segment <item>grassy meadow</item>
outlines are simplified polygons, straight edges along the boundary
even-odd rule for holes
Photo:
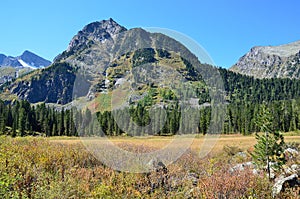
[[[177,160],[173,164],[167,165],[167,170],[158,170],[148,173],[129,173],[116,171],[104,165],[86,150],[79,138],[73,137],[56,137],[46,138],[26,137],[22,138],[0,137],[0,198],[271,198],[272,184],[263,173],[254,175],[251,170],[246,169],[242,171],[230,172],[230,168],[237,164],[251,160],[250,153],[256,141],[254,136],[228,135],[221,135],[211,152],[204,158],[199,158],[199,151],[204,140],[204,136],[197,136],[187,151]],[[143,153],[162,148],[172,141],[173,137],[155,137],[141,138],[115,137],[110,139],[114,144],[128,151]],[[281,194],[279,198],[289,197],[297,199],[299,190],[286,189],[285,193]],[[284,140],[288,143],[292,142],[300,144],[300,135],[287,135]],[[244,157],[236,155],[242,151],[248,155]],[[289,164],[300,162],[299,156]]]

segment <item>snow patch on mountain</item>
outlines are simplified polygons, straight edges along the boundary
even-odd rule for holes
[[[26,50],[27,51],[24,51],[22,55],[16,57],[8,56],[1,54],[0,55],[0,68],[1,66],[16,67],[28,67],[32,69],[42,68],[50,65],[51,63],[51,62],[31,52]]]
[[[36,67],[30,65],[25,62],[21,59],[18,59],[19,63],[24,67],[28,67],[34,69],[36,69]]]

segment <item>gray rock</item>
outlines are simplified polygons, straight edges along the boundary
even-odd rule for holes
[[[246,169],[247,168],[253,168],[254,166],[255,165],[251,162],[246,162],[244,163],[238,164],[231,168],[230,168],[229,172],[230,171],[231,173],[237,171],[242,171]]]
[[[275,170],[271,168],[270,169],[270,179],[274,179],[276,177]]]
[[[292,170],[296,172],[300,169],[300,166],[297,164],[293,164],[291,167]]]
[[[284,150],[284,152],[285,156],[289,159],[292,159],[299,155],[299,153],[296,149],[290,148],[288,148]]]
[[[288,148],[284,150],[284,153],[288,153],[294,155],[298,155],[299,153],[296,149],[290,148]]]
[[[294,164],[289,167],[285,167],[284,170],[285,175],[286,174],[291,174],[289,175],[293,174],[297,174],[298,173],[300,169],[299,165],[295,164]]]
[[[239,73],[256,77],[257,78],[281,78],[285,77],[290,78],[300,78],[300,40],[295,42],[278,46],[257,46],[252,48],[249,52],[239,59],[237,63],[230,68],[230,70]]]
[[[296,174],[292,174],[294,175],[291,175],[287,177],[283,178],[282,176],[277,179],[276,182],[273,187],[272,192],[273,197],[277,196],[281,191],[284,191],[284,187],[285,183],[288,183],[289,187],[294,187],[300,185],[300,183],[298,179],[298,175]]]
[[[75,91],[73,88],[76,76],[72,71],[72,67],[67,64],[60,63],[58,64],[53,64],[51,69],[45,70],[41,74],[37,74],[35,77],[28,81],[20,81],[15,83],[12,87],[10,91],[13,94],[17,95],[19,99],[26,100],[32,103],[42,102],[64,104],[68,103],[72,100],[73,94],[76,94],[78,97],[87,95],[88,89],[76,89],[80,91]],[[84,84],[86,82],[88,88],[88,81],[81,81],[81,88]],[[64,71],[62,72],[56,72],[58,71]],[[85,91],[86,93],[80,93]]]
[[[166,166],[162,161],[155,159],[151,159],[148,164],[149,167],[157,172],[163,171],[163,173],[167,173],[168,171],[167,167]]]
[[[246,158],[247,156],[248,155],[244,152],[239,152],[234,156],[237,157]]]

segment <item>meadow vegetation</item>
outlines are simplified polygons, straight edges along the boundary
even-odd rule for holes
[[[158,170],[148,173],[130,173],[115,171],[105,166],[87,151],[79,139],[30,137],[19,137],[13,138],[5,136],[0,137],[0,198],[7,198],[133,198],[271,198],[272,186],[273,182],[269,181],[265,173],[253,174],[252,170],[248,169],[233,172],[230,168],[239,163],[251,160],[251,153],[255,140],[254,136],[230,136],[221,136],[216,145],[208,156],[204,158],[199,157],[199,149],[203,140],[202,136],[197,137],[189,149],[174,163],[166,166],[164,170]],[[111,138],[112,142],[126,150],[141,153],[159,149],[172,139],[171,137],[152,137],[145,139],[115,137]],[[278,198],[285,197],[296,198],[300,188],[297,190],[288,189]],[[285,140],[288,144],[292,141],[300,143],[300,136],[287,136]],[[293,161],[299,165],[300,157],[296,157]],[[237,155],[242,151],[246,153],[245,157]]]

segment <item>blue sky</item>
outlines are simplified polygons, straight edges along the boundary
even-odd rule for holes
[[[179,1],[175,0],[130,1],[88,0],[83,1],[69,0],[53,0],[49,1],[35,0],[5,0],[0,2],[0,18],[1,22],[0,39],[0,53],[14,56],[19,55],[26,49],[36,53],[41,56],[51,60],[58,54],[67,48],[68,43],[74,35],[88,23],[105,19],[112,18],[120,24],[128,28],[139,27],[158,27],[172,29],[187,35],[201,45],[209,54],[218,66],[227,67],[232,65],[253,46],[262,45],[277,45],[300,40],[300,26],[299,15],[300,1],[296,0],[206,0]]]

